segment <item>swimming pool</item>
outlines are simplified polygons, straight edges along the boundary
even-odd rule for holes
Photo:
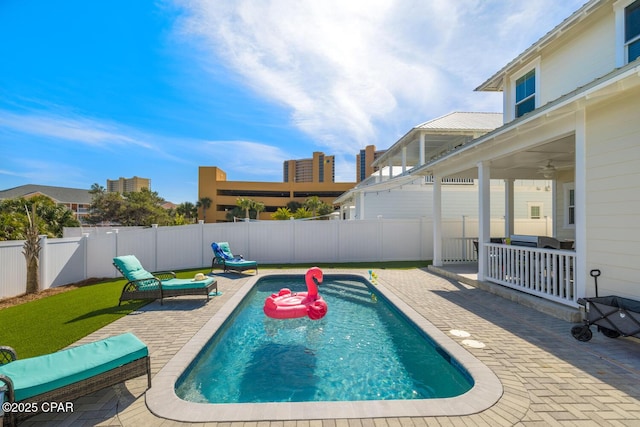
[[[284,275],[261,278],[187,371],[183,375],[176,386],[176,395],[187,401],[207,403],[239,403],[372,400],[446,398],[464,394],[472,387],[473,381],[468,372],[396,310],[360,276],[326,275],[320,287],[320,293],[330,308],[330,314],[316,322],[306,318],[275,320],[264,315],[263,310],[265,298],[285,287],[299,293],[306,290],[304,276]]]
[[[487,409],[502,396],[502,385],[494,373],[477,359],[379,282],[375,288],[376,293],[391,303],[401,315],[414,323],[421,333],[431,337],[444,352],[452,356],[474,379],[473,387],[465,393],[453,397],[379,400],[274,402],[244,403],[203,403],[186,401],[178,397],[175,387],[179,380],[192,366],[194,360],[205,351],[217,331],[225,328],[235,309],[253,289],[259,279],[267,276],[249,278],[244,285],[225,296],[226,301],[198,333],[153,377],[152,386],[146,393],[146,403],[151,412],[160,417],[184,422],[200,422],[331,419],[390,417],[414,417],[460,415],[471,414]],[[353,274],[361,280],[366,280],[367,274]],[[330,305],[329,314],[333,313]]]

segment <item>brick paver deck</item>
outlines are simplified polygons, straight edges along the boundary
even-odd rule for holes
[[[578,426],[640,426],[640,340],[633,338],[609,339],[594,330],[594,338],[586,343],[579,342],[570,335],[571,324],[451,279],[446,279],[420,269],[406,270],[376,270],[379,281],[445,333],[454,329],[468,331],[473,339],[486,344],[484,348],[467,347],[468,351],[492,369],[502,382],[504,394],[494,406],[480,413],[457,417],[383,418],[223,423],[208,423],[197,425],[263,427],[472,426],[544,426],[555,425]],[[83,343],[128,331],[134,333],[149,346],[154,376],[171,358],[247,280],[248,276],[229,274],[218,276],[219,288],[223,293],[205,304],[203,297],[183,297],[167,300],[163,306],[154,302],[92,334],[78,343]],[[156,417],[147,408],[145,401],[146,378],[141,377],[76,400],[73,414],[42,414],[25,421],[24,426],[54,425],[93,426],[168,426],[185,424]],[[325,269],[325,273],[355,271]],[[451,335],[460,344],[465,338]],[[261,269],[260,276],[271,272]],[[305,271],[286,270],[293,273]]]

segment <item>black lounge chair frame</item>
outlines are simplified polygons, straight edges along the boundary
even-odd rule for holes
[[[152,273],[153,278],[142,279],[130,281],[124,285],[119,301],[119,305],[124,301],[129,300],[160,299],[161,305],[163,305],[163,299],[169,297],[173,297],[189,295],[205,295],[208,301],[210,298],[210,293],[213,291],[218,292],[217,280],[213,280],[208,286],[199,288],[173,289],[162,286],[162,280],[166,280],[176,278],[176,273],[171,271]],[[141,289],[140,286],[144,284],[145,288],[149,288],[149,282],[153,280],[157,281],[157,286],[150,289]],[[121,269],[114,263],[114,267],[126,278]]]
[[[151,378],[150,357],[146,356],[92,377],[27,399],[22,402],[35,404],[30,407],[41,410],[44,402],[67,402],[103,389],[143,375],[147,375],[147,389],[151,388]],[[16,426],[18,422],[35,415],[39,412],[5,412],[3,419],[3,426]],[[8,389],[5,393],[6,401],[10,403],[15,403],[15,396],[13,384],[10,378],[4,375],[0,375],[0,385],[4,385]],[[10,347],[3,345],[0,349],[0,364],[8,363],[17,359],[15,351]]]

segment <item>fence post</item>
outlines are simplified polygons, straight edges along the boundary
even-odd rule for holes
[[[154,252],[154,266],[152,271],[157,271],[159,270],[158,265],[158,224],[152,224],[152,229],[154,244],[153,242]]]
[[[204,267],[204,253],[205,249],[204,244],[204,220],[198,220],[198,223],[200,227],[200,245],[201,251],[200,249],[201,260],[200,265]]]
[[[40,252],[38,257],[39,259],[39,269],[40,283],[39,290],[49,289],[47,270],[47,235],[40,235],[39,238]]]

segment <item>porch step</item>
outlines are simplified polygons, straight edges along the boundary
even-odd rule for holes
[[[581,322],[582,318],[579,309],[570,307],[551,301],[490,282],[479,281],[470,274],[466,274],[453,270],[448,270],[445,268],[429,265],[428,270],[438,275],[458,281],[520,304],[534,309],[538,311],[562,320],[573,323]]]

